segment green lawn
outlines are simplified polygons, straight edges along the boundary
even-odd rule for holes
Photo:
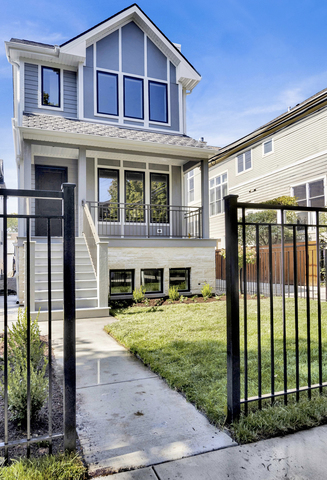
[[[114,312],[120,321],[106,327],[107,331],[133,352],[138,354],[151,369],[165,378],[169,385],[184,393],[186,397],[205,413],[211,422],[221,425],[225,423],[226,407],[226,304],[223,300],[206,304],[183,304],[146,308],[134,307]],[[257,299],[250,299],[248,303],[248,344],[249,396],[257,395],[258,382],[257,367]],[[261,299],[261,325],[263,393],[269,393],[271,368],[270,355],[270,330],[269,299]],[[283,375],[282,306],[280,298],[274,298],[275,362],[275,391],[283,390]],[[295,387],[294,299],[286,299],[289,388]],[[307,334],[305,300],[299,299],[300,385],[307,385],[307,352],[306,348]],[[312,383],[318,383],[317,302],[311,302],[311,353]],[[325,376],[323,380],[327,380],[327,325],[323,320],[323,359]],[[327,304],[322,303],[322,319],[327,319]],[[296,418],[297,427],[302,421]],[[305,407],[293,407],[299,411]],[[245,348],[241,340],[241,351]],[[323,416],[323,410],[318,414]],[[243,321],[241,327],[243,333]],[[242,372],[244,367],[242,360]]]

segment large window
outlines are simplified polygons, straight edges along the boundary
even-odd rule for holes
[[[125,210],[125,218],[127,222],[145,222],[144,191],[144,172],[129,171],[125,171],[125,201],[126,205]]]
[[[60,70],[56,68],[42,67],[41,71],[42,93],[42,97],[41,102],[43,106],[47,106],[56,107],[60,108]]]
[[[124,116],[127,117],[139,119],[144,119],[143,96],[143,81],[142,79],[124,76]]]
[[[132,294],[134,287],[134,270],[110,270],[110,295],[121,295]]]
[[[318,180],[293,187],[293,196],[297,197],[297,202],[299,206],[321,207],[325,207],[324,183],[323,179]]]
[[[180,291],[190,291],[190,268],[181,268],[179,269],[170,269],[169,272],[169,286],[176,286],[179,292]]]
[[[168,119],[167,89],[167,85],[159,82],[149,81],[149,119],[150,121],[167,123]]]
[[[161,269],[143,269],[145,270],[141,270],[141,285],[145,287],[146,294],[147,293],[161,293],[163,290],[163,270]]]
[[[103,169],[98,169],[98,189],[99,211],[99,220],[114,221],[119,221],[119,173],[117,170]]]
[[[252,150],[249,150],[237,156],[237,171],[238,173],[242,173],[242,172],[252,168],[251,151]]]
[[[97,112],[99,113],[111,115],[118,115],[118,75],[104,72],[97,71]]]
[[[227,173],[222,174],[210,180],[209,186],[210,210],[210,216],[222,213],[224,212],[224,202],[223,198],[227,195]]]
[[[168,192],[169,177],[167,174],[157,173],[150,173],[150,185],[151,190],[150,194],[151,210],[151,223],[169,223],[169,210],[168,206],[169,202],[169,190]]]

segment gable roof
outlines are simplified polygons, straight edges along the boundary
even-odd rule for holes
[[[272,120],[243,137],[220,149],[219,153],[211,158],[209,161],[209,166],[212,166],[225,159],[230,156],[235,155],[240,151],[251,146],[276,132],[293,124],[314,113],[327,106],[327,88],[318,92]]]

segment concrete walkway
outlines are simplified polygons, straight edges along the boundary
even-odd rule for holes
[[[271,439],[252,444],[230,448],[162,464],[149,468],[102,477],[100,480],[245,480],[325,480],[327,476],[327,426],[323,426],[280,438]]]
[[[77,429],[84,454],[91,475],[108,474],[157,464],[231,446],[234,444],[230,437],[209,424],[205,417],[200,413],[178,393],[170,389],[167,384],[103,331],[104,324],[109,323],[109,318],[77,320],[77,390],[78,396]],[[57,361],[62,364],[63,321],[53,321],[54,350]],[[43,334],[47,334],[47,323],[39,322]]]

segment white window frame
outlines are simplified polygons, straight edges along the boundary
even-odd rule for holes
[[[227,186],[227,194],[228,196],[228,171],[225,171],[220,173],[213,177],[209,178],[209,216],[212,217],[221,215],[225,213],[224,208],[224,203],[223,199],[222,186],[225,185]],[[212,214],[210,212],[211,208],[210,208],[212,203],[217,204],[216,191],[216,189],[219,185],[221,188],[221,199],[217,201],[221,202],[221,212]],[[210,190],[214,190],[215,199],[214,202],[210,202],[210,197],[211,199]],[[218,177],[222,177],[221,178],[220,184],[216,184],[216,180]],[[222,181],[224,175],[226,175],[227,177],[226,181]],[[214,181],[214,184],[211,188],[210,185],[211,181]]]
[[[237,155],[236,154],[235,161],[236,171],[236,175],[241,175],[253,169],[252,150],[252,148],[250,148]],[[246,169],[245,168],[245,154],[248,152],[250,152],[251,160],[251,167]],[[242,154],[243,160],[243,169],[240,173],[238,170],[238,157],[241,156]]]
[[[307,207],[311,207],[308,204],[310,200],[309,195],[309,184],[313,183],[317,181],[323,181],[324,191],[324,203],[326,206],[326,176],[322,176],[317,178],[311,179],[305,182],[302,181],[291,186],[291,196],[294,196],[294,188],[298,186],[305,185],[306,187],[306,199]],[[310,224],[315,223],[315,212],[308,212],[308,217],[307,222]],[[302,214],[306,212],[301,212]]]
[[[122,25],[119,29],[119,70],[114,70],[102,68],[96,66],[96,42],[93,43],[94,73],[93,79],[94,85],[94,116],[100,118],[106,119],[105,118],[118,120],[118,124],[123,125],[131,125],[128,123],[132,121],[132,125],[149,128],[157,126],[171,127],[170,87],[170,72],[169,59],[167,56],[166,68],[167,76],[167,80],[163,80],[147,76],[147,36],[144,32],[144,75],[131,74],[131,73],[123,71],[121,58],[122,58]],[[114,74],[118,75],[118,115],[114,115],[98,113],[97,108],[98,100],[97,75],[97,71],[101,72]],[[128,77],[143,80],[143,108],[144,118],[142,119],[124,116],[124,77]],[[165,84],[167,87],[167,122],[157,122],[149,119],[149,82],[153,82]]]
[[[187,200],[188,204],[191,203],[193,203],[195,200],[195,184],[194,186],[195,174],[194,169],[193,169],[188,172],[187,173]],[[193,179],[193,189],[190,188],[191,179]],[[193,199],[191,199],[191,197],[190,193],[193,192]]]
[[[262,143],[262,156],[265,157],[271,155],[273,152],[274,154],[274,140],[271,138],[267,140]],[[266,153],[264,151],[264,147],[266,143],[269,143],[267,142],[271,142],[272,146],[272,150],[270,152]]]
[[[49,110],[54,111],[63,111],[64,109],[64,90],[63,73],[63,69],[54,65],[42,64],[38,64],[38,108],[41,109]],[[42,67],[49,68],[54,68],[60,71],[60,75],[59,79],[60,85],[59,84],[60,94],[60,107],[51,106],[45,105],[42,104]]]

